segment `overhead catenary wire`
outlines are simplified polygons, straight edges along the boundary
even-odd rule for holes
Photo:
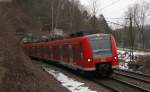
[[[118,25],[123,27],[127,27],[125,25],[114,22],[110,21],[106,21],[112,24]]]
[[[111,24],[115,25],[126,28],[128,26],[124,24],[123,23],[124,20],[129,20],[129,18],[107,18],[109,17],[106,18],[108,23]],[[112,19],[119,20],[123,21],[120,23],[112,21],[108,21]]]
[[[119,18],[115,17],[116,18],[104,17],[107,19],[111,19],[122,20],[129,20],[129,18],[123,18],[119,17],[121,18],[117,17]]]
[[[99,10],[101,11],[117,3],[122,0],[117,0],[113,2],[108,5],[107,5],[104,7]]]

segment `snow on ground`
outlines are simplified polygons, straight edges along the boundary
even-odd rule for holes
[[[130,60],[130,56],[131,58],[130,54],[130,50],[128,49],[123,49],[119,48],[118,51],[119,56],[118,54],[118,56],[120,60],[122,60],[126,62],[129,62]],[[134,59],[135,59],[140,56],[150,55],[150,52],[147,52],[135,50],[133,53]]]
[[[119,68],[124,70],[128,70],[129,69],[128,64],[129,63],[123,62],[119,62]]]
[[[124,62],[120,62],[119,67],[119,68],[124,69],[128,69],[128,63],[130,60],[131,55],[130,54],[130,49],[126,49],[125,47],[125,49],[119,48],[118,51],[118,56],[121,61],[125,61]],[[150,52],[147,52],[135,50],[133,53],[134,61],[140,56],[150,55]]]
[[[84,85],[84,83],[79,82],[71,78],[70,78],[66,75],[58,71],[54,70],[50,68],[45,68],[44,66],[44,68],[48,73],[52,75],[60,82],[61,82],[61,84],[72,92],[98,92],[96,91],[90,90],[89,88]]]

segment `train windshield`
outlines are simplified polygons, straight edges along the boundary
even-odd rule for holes
[[[93,53],[93,57],[96,58],[100,58],[112,56],[111,44],[110,35],[100,35],[96,34],[98,35],[90,36],[89,35],[90,43]]]

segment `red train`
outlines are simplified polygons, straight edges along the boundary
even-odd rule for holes
[[[87,72],[85,73],[93,72],[99,75],[109,76],[112,72],[114,67],[115,68],[118,67],[118,62],[117,49],[115,40],[113,36],[109,34],[91,34],[93,35],[80,36],[82,37],[69,38],[65,39],[42,42],[36,42],[24,43],[23,46],[24,50],[28,53],[29,56],[50,60],[49,62],[57,62],[63,65],[76,70],[78,71]]]

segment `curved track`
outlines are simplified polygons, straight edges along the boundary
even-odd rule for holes
[[[107,89],[108,89],[113,92],[150,92],[150,90],[139,86],[135,85],[131,83],[129,83],[126,81],[120,80],[119,78],[115,77],[111,76],[113,77],[107,78],[103,78],[101,79],[97,78],[99,79],[94,79],[90,80],[98,84],[99,85],[103,86]],[[121,71],[120,69],[119,71]]]
[[[114,74],[112,75],[113,76],[107,79],[104,79],[100,80],[96,79],[93,81],[100,85],[102,85],[107,88],[108,88],[113,91],[116,92],[150,92],[150,86],[149,88],[150,82],[150,75],[139,73],[134,72],[130,71],[123,70],[119,69],[115,69],[117,70],[114,70]],[[147,86],[144,86],[145,84]],[[144,85],[142,85],[143,83]],[[130,81],[131,80],[133,81]]]
[[[98,80],[94,79],[96,80],[92,80],[99,85],[101,85],[106,88],[114,92],[120,92],[115,88],[110,86],[99,80]]]
[[[148,89],[146,89],[142,87],[132,84],[122,80],[118,79],[114,77],[112,77],[108,79],[103,80],[105,79],[101,80],[99,80],[95,79],[94,82],[107,88],[113,91],[114,92],[150,92],[150,90]]]
[[[117,77],[114,78],[113,76],[113,79],[121,83],[131,87],[135,89],[136,90],[140,91],[141,92],[150,92],[150,90],[142,87],[140,86],[138,86],[134,84],[128,82],[115,78]]]
[[[113,71],[115,72],[113,73],[117,74],[128,77],[138,80],[139,80],[146,83],[150,83],[150,75],[142,74],[143,73],[138,73],[130,71],[119,69],[117,69]]]

